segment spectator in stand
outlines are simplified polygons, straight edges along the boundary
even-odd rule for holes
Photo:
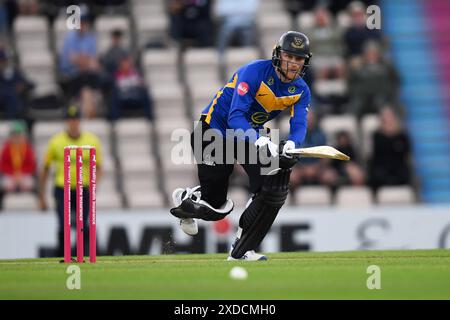
[[[38,1],[36,0],[18,0],[18,6],[19,14],[22,15],[38,15],[40,10],[40,5]]]
[[[345,90],[339,89],[332,90],[324,88],[323,84],[327,84],[328,80],[338,80],[345,85],[345,63],[343,57],[343,49],[342,31],[334,22],[333,18],[326,6],[317,6],[314,11],[314,25],[310,28],[304,29],[304,32],[310,37],[311,49],[314,55],[313,64],[313,68],[315,76],[315,80],[318,85],[313,87],[318,106],[316,110],[320,110],[320,113],[341,113],[343,108],[344,103],[347,99]]]
[[[399,77],[394,67],[382,58],[381,50],[379,46],[376,42],[369,42],[365,44],[363,60],[351,66],[349,71],[348,80],[348,84],[350,96],[349,107],[349,111],[359,117],[369,113],[376,113],[386,104],[396,104],[399,84]]]
[[[32,191],[35,186],[36,162],[35,154],[32,146],[28,140],[26,133],[26,126],[24,122],[20,121],[16,122],[13,122],[9,139],[4,144],[1,151],[0,160],[1,187],[4,192],[25,192]]]
[[[107,7],[114,6],[121,6],[126,4],[127,0],[94,0],[93,3],[99,6],[103,6]]]
[[[350,161],[342,161],[334,160],[331,162],[331,166],[335,171],[337,175],[338,181],[337,183],[339,186],[344,185],[361,185],[365,184],[365,175],[363,170],[358,161],[357,155],[353,146],[350,135],[347,131],[341,131],[336,134],[336,143],[335,147],[340,151],[347,155],[351,158]]]
[[[384,107],[380,113],[380,129],[375,132],[373,136],[373,146],[372,157],[369,162],[369,184],[375,192],[380,186],[389,185],[403,185],[411,183],[410,149],[410,141],[408,135],[402,127],[398,117],[395,113],[393,109],[389,107]]]
[[[120,61],[123,57],[128,55],[129,53],[123,42],[123,34],[122,30],[117,29],[112,31],[111,36],[111,45],[109,48],[104,54],[101,59],[102,64],[104,69],[109,76],[114,76],[117,70]]]
[[[234,39],[238,40],[238,44],[241,46],[249,46],[254,45],[254,41],[256,24],[256,16],[259,5],[259,0],[248,0],[244,1],[238,0],[218,0],[216,3],[215,12],[215,16],[218,20],[219,24],[219,29],[217,38],[219,54],[223,58],[226,48],[232,43]]]
[[[186,45],[186,40],[194,40],[194,45],[202,47],[210,46],[212,42],[211,36],[213,28],[210,9],[211,7],[211,0],[168,0],[168,6],[171,24],[170,31],[172,38],[183,45]]]
[[[12,25],[14,20],[18,14],[19,12],[18,7],[18,3],[14,0],[0,0],[0,11],[3,11],[3,13],[0,13],[1,16],[0,19],[5,19],[4,23],[6,23],[6,28],[8,28],[4,31],[10,32],[8,31],[12,30]]]
[[[346,47],[346,54],[347,58],[353,58],[361,55],[363,51],[363,47],[366,42],[370,40],[374,40],[380,43],[382,39],[382,35],[380,31],[376,29],[371,30],[367,28],[366,21],[366,6],[362,2],[358,1],[354,1],[349,4],[348,8],[349,14],[351,18],[351,24],[349,28],[345,31],[344,35],[344,39]]]
[[[26,110],[26,103],[28,96],[28,94],[33,87],[33,84],[26,80],[23,74],[15,67],[7,56],[6,52],[0,47],[0,111],[5,114],[3,118],[12,119],[24,118]]]
[[[115,75],[117,71],[120,60],[124,57],[128,57],[129,52],[126,48],[123,42],[123,31],[118,29],[112,31],[111,36],[111,44],[107,51],[103,55],[100,60],[102,65],[103,70],[102,75],[102,84],[104,91],[104,95],[107,100],[106,104],[111,105],[112,95],[114,89]]]
[[[66,92],[70,98],[74,97],[79,98],[83,116],[90,118],[94,117],[99,113],[96,109],[96,101],[98,97],[101,83],[100,70],[96,48],[96,37],[94,32],[90,28],[91,23],[89,14],[82,9],[80,28],[79,30],[72,30],[68,31],[65,37],[62,50],[60,54],[60,64],[61,80]]]
[[[5,39],[9,31],[9,14],[7,6],[5,1],[4,0],[0,0],[0,40]]]
[[[297,15],[302,12],[309,11],[313,10],[316,6],[322,4],[324,0],[283,0],[283,2],[285,9],[291,17],[291,25],[293,30],[299,29],[298,28],[296,21]],[[309,37],[309,34],[305,32],[305,35],[306,33]]]
[[[336,0],[330,1],[326,0],[329,2],[329,8],[333,15],[337,16],[336,15],[343,10],[344,10],[349,7],[347,6],[354,0]],[[374,5],[378,5],[379,1],[380,0],[362,0],[360,1],[366,5],[364,6]]]
[[[330,166],[330,162],[328,159],[308,158],[302,158],[297,165],[293,168],[290,179],[290,183],[291,191],[302,185],[313,185],[322,184],[333,188],[337,182],[337,176]],[[308,112],[308,130],[302,148],[310,147],[322,145],[326,145],[326,137],[324,133],[316,123],[315,116],[311,109]]]
[[[111,120],[117,120],[121,115],[124,110],[137,109],[143,110],[146,117],[149,121],[153,119],[152,106],[152,102],[144,81],[141,74],[134,65],[133,59],[129,54],[120,60],[115,76],[115,83],[111,95],[111,112],[110,116]]]
[[[314,23],[312,28],[304,29],[305,34],[307,34],[310,40],[312,53],[314,51],[314,60],[318,57],[322,58],[339,56],[340,58],[344,54],[342,30],[335,24],[332,16],[326,6],[317,6],[314,11]]]

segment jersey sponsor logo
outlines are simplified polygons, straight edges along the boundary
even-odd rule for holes
[[[274,84],[274,79],[271,75],[271,78],[270,76],[267,82],[268,85],[270,86]]]
[[[296,89],[296,87],[295,86],[291,86],[288,88],[288,92],[291,93],[295,93]]]
[[[249,87],[247,83],[245,82],[241,82],[240,84],[239,82],[238,88],[237,90],[239,95],[243,96],[248,93],[249,89]]]
[[[269,114],[264,112],[256,112],[252,114],[251,118],[254,123],[259,125],[260,124],[264,124],[269,118]]]

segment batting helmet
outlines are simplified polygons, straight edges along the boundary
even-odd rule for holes
[[[299,77],[303,77],[309,64],[309,60],[311,59],[312,55],[310,51],[309,39],[306,35],[300,32],[292,31],[288,31],[281,36],[277,44],[274,48],[272,54],[272,65],[276,68],[284,74],[284,73],[281,69],[281,52],[285,52],[292,55],[302,57],[306,59],[303,66],[299,73]]]

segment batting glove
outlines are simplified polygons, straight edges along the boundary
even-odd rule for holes
[[[267,146],[270,153],[272,157],[274,157],[278,156],[278,145],[272,142],[269,137],[264,136],[260,136],[255,142],[255,146],[259,148],[261,148]]]
[[[295,149],[295,142],[288,140],[284,145],[282,151],[282,155],[288,158],[292,158],[292,155],[285,153],[289,150]]]

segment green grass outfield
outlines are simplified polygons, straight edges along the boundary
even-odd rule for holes
[[[99,257],[97,264],[81,263],[81,290],[67,290],[66,281],[70,275],[66,273],[67,265],[58,263],[55,259],[0,260],[0,299],[200,299],[450,299],[450,250],[412,250],[410,251],[365,251],[326,253],[312,253],[306,252],[269,254],[270,261],[254,262],[227,262],[225,254],[200,255],[196,254],[186,255]],[[369,290],[366,285],[369,275],[366,269],[371,265],[378,265],[381,270],[381,290]],[[249,277],[245,280],[233,280],[229,278],[229,270],[236,265],[246,267]]]

